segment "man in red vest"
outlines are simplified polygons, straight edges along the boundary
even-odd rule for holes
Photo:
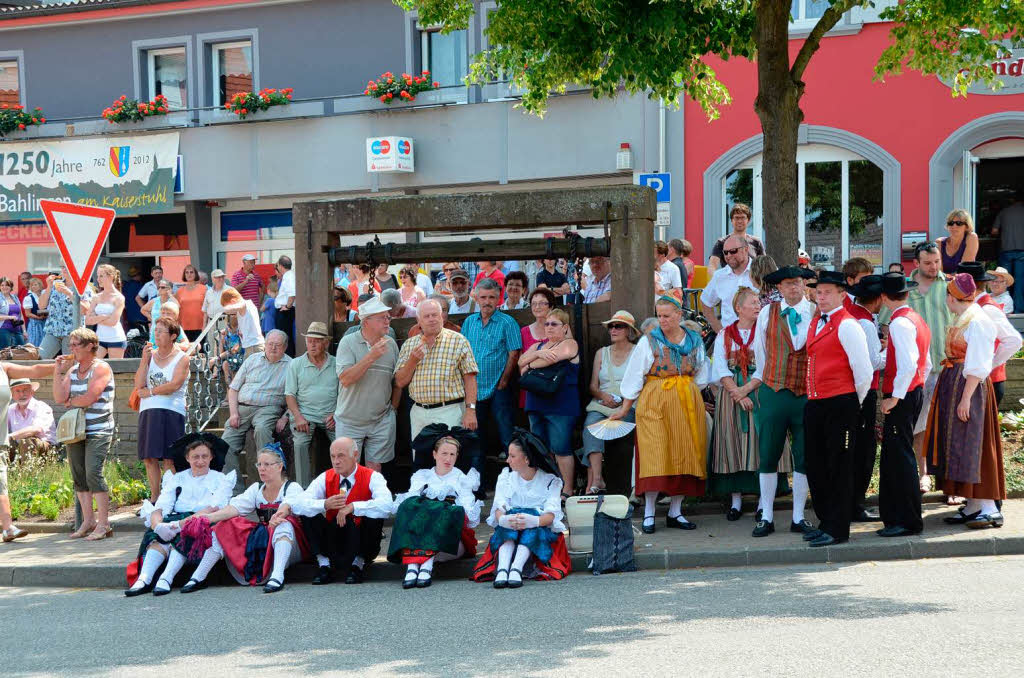
[[[844,266],[847,283],[855,301],[849,303],[849,294],[843,306],[854,318],[864,331],[874,372],[870,388],[861,405],[853,463],[854,475],[852,518],[853,522],[874,522],[879,520],[879,516],[868,511],[865,504],[865,497],[873,474],[877,450],[875,429],[877,418],[877,391],[879,383],[879,372],[884,366],[885,355],[881,344],[877,322],[877,316],[882,306],[881,291],[881,275],[857,275],[855,284],[851,282],[851,276]],[[851,259],[848,263],[860,261],[870,264],[864,259]]]
[[[1001,401],[1005,391],[1006,371],[1005,362],[1022,347],[1022,335],[1013,328],[1001,306],[992,299],[991,295],[986,292],[978,296],[975,301],[995,324],[997,333],[995,354],[993,358],[993,369],[990,376],[996,395],[997,406]],[[956,273],[969,273],[975,281],[979,289],[983,289],[983,283],[996,280],[996,276],[986,271],[980,262],[965,262],[958,265]]]
[[[304,517],[304,525],[312,550],[316,554],[319,570],[312,583],[317,586],[331,583],[334,579],[332,568],[346,575],[345,584],[363,583],[365,567],[379,555],[382,537],[383,522],[392,512],[393,498],[384,478],[380,473],[358,464],[359,450],[354,441],[346,437],[339,437],[329,446],[332,468],[316,478],[307,489],[300,504],[291,508],[296,514]]]
[[[879,492],[880,512],[884,527],[876,532],[882,537],[893,537],[920,533],[923,528],[917,459],[913,443],[913,429],[923,404],[923,387],[932,367],[930,353],[931,331],[921,316],[910,308],[907,302],[910,290],[917,287],[917,283],[906,279],[901,273],[891,272],[881,277],[882,303],[890,310],[889,337],[885,355],[882,410],[884,419]]]
[[[824,271],[808,286],[815,287],[818,311],[810,322],[807,339],[807,403],[804,414],[806,468],[815,511],[819,521],[818,530],[803,536],[811,547],[820,547],[845,542],[849,537],[854,479],[853,457],[861,405],[871,385],[873,370],[864,330],[843,306],[847,285],[842,272]]]

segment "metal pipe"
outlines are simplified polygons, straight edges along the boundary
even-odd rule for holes
[[[378,263],[396,264],[478,260],[482,259],[502,261],[570,257],[570,240],[562,238],[497,240],[484,240],[475,238],[470,241],[373,244],[364,246],[331,248],[328,253],[330,265]],[[592,256],[608,256],[611,250],[610,240],[602,238],[582,238],[580,244]]]

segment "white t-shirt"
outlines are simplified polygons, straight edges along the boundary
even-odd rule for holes
[[[666,260],[662,265],[657,268],[662,287],[667,291],[671,289],[681,289],[683,286],[679,268],[670,260]]]

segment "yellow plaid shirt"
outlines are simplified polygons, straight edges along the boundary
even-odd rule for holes
[[[478,373],[478,368],[468,340],[460,334],[448,329],[443,329],[433,345],[417,366],[409,386],[410,397],[418,404],[429,405],[445,401],[462,400],[465,396],[463,375]],[[401,349],[395,371],[400,370],[408,361],[412,352],[424,342],[421,334],[406,340]]]

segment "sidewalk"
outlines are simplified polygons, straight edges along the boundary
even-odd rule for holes
[[[728,522],[721,512],[687,514],[700,527],[692,532],[665,529],[665,506],[659,506],[658,531],[651,536],[636,531],[636,559],[639,569],[654,570],[706,567],[726,567],[994,555],[1024,554],[1024,500],[1018,499],[1004,502],[1005,525],[1002,529],[972,530],[944,524],[941,519],[955,510],[938,503],[925,504],[925,533],[912,537],[882,539],[873,533],[882,525],[877,523],[854,524],[850,542],[836,546],[816,549],[808,548],[797,535],[787,532],[791,514],[788,510],[776,511],[776,533],[766,538],[752,539],[753,515],[747,514],[737,522]],[[129,524],[114,523],[115,537],[95,543],[67,539],[67,529],[59,533],[35,533],[15,542],[0,545],[0,586],[61,586],[83,588],[125,586],[125,565],[136,555],[141,535],[141,523],[133,516]],[[405,568],[387,562],[383,556],[367,571],[370,580],[400,580]],[[474,559],[440,565],[435,572],[439,578],[468,578]],[[299,565],[289,570],[289,582],[307,582],[314,575],[312,565]],[[477,531],[481,553],[492,531],[484,523]],[[573,555],[573,569],[577,572],[585,571],[586,555]],[[391,528],[385,528],[384,551]]]

